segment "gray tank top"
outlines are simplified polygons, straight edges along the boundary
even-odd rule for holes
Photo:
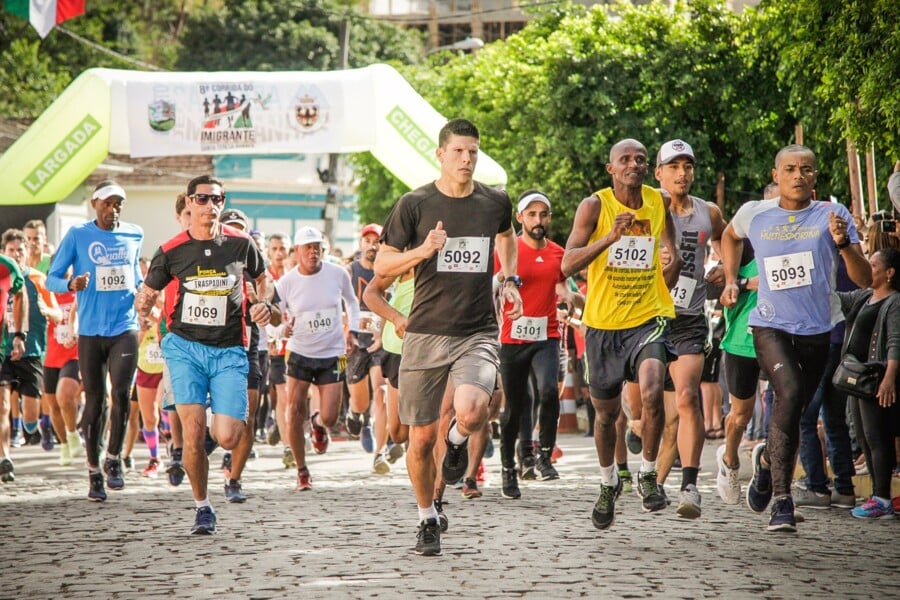
[[[694,208],[688,215],[678,215],[670,209],[675,227],[675,243],[683,262],[678,282],[671,292],[676,307],[676,315],[689,314],[703,314],[706,297],[705,262],[707,245],[712,233],[710,210],[706,202],[693,196],[689,196]]]

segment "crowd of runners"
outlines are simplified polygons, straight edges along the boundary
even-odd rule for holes
[[[372,477],[389,473],[403,456],[418,510],[415,552],[438,556],[449,521],[442,502],[448,485],[470,499],[481,497],[484,463],[499,442],[503,499],[521,498],[520,480],[558,480],[560,398],[567,372],[583,395],[599,461],[600,489],[590,519],[600,531],[613,526],[619,494],[636,490],[647,513],[673,508],[681,518],[698,519],[703,511],[698,476],[705,438],[725,438],[716,453],[718,494],[723,502],[770,512],[769,531],[796,531],[801,508],[846,507],[859,518],[892,517],[897,503],[890,498],[900,411],[895,400],[900,357],[900,240],[888,225],[895,216],[879,213],[863,224],[838,202],[815,200],[816,156],[809,148],[793,144],[778,151],[765,199],[746,202],[728,222],[717,205],[690,195],[698,158],[687,141],[669,140],[651,157],[643,143],[627,138],[612,145],[606,167],[612,184],[580,201],[565,249],[549,239],[553,203],[546,193],[530,188],[513,202],[506,192],[475,181],[480,132],[466,119],[447,122],[438,139],[440,178],[399,198],[384,223],[363,226],[357,254],[347,263],[329,253],[323,233],[312,226],[266,236],[252,230],[246,214],[228,206],[223,182],[206,174],[193,179],[174,201],[173,237],[155,250],[144,247],[141,227],[121,220],[128,193],[116,181],[102,181],[90,195],[95,218],[68,230],[50,257],[44,224],[37,220],[3,233],[0,261],[0,304],[6,308],[0,375],[0,480],[15,484],[12,448],[32,443],[57,452],[62,466],[85,460],[89,501],[104,502],[109,490],[122,490],[129,469],[179,485],[187,478],[197,508],[192,534],[215,533],[217,520],[208,489],[211,452],[222,446],[225,501],[246,502],[241,478],[256,442],[284,446],[284,468],[296,470],[296,491],[314,491],[315,463],[307,455],[327,453],[333,433],[341,429],[372,456]],[[849,397],[831,385],[832,375],[847,354],[886,368],[874,398]],[[751,454],[753,476],[741,493],[739,450],[762,404],[766,423]],[[858,505],[852,476],[863,466],[872,476],[873,494]],[[150,456],[146,465],[134,465],[133,448],[140,435]],[[826,462],[817,431],[820,415],[828,442]],[[628,451],[640,456],[636,474],[629,468]],[[793,481],[798,455],[806,475]],[[652,162],[657,186],[646,185]],[[668,481],[677,464],[681,482]]]

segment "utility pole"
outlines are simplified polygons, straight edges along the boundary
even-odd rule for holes
[[[338,172],[339,155],[331,152],[328,157],[328,166],[326,170],[319,170],[320,181],[327,186],[323,215],[324,229],[323,234],[333,248],[335,244],[334,236],[336,223],[339,219],[340,209],[339,203]],[[343,71],[349,67],[349,52],[350,20],[345,17],[340,26],[340,67]]]

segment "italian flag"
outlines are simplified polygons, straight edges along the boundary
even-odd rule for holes
[[[28,21],[37,31],[41,38],[45,38],[55,26],[67,20],[85,13],[85,0],[5,0],[4,5],[5,11],[19,16]]]

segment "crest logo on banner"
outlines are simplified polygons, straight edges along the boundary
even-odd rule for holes
[[[214,84],[200,84],[199,89],[201,101],[197,109],[202,109],[200,140],[202,151],[221,150],[240,148],[253,148],[256,144],[256,134],[251,117],[253,83],[216,83]]]
[[[175,104],[164,100],[157,100],[148,104],[148,123],[151,128],[157,131],[163,132],[167,132],[175,126],[176,122],[176,108]]]
[[[295,96],[295,101],[293,118],[289,118],[289,122],[293,128],[304,134],[312,134],[324,128],[328,122],[330,115],[330,110],[324,100],[324,96],[319,89],[313,86],[299,88]]]

